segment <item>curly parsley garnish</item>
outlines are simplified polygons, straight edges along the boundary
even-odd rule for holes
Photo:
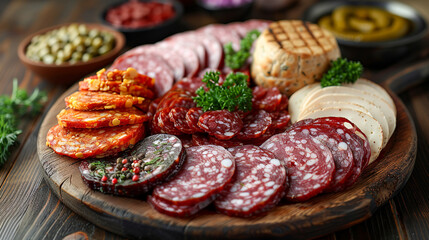
[[[18,88],[18,82],[15,78],[13,81],[13,89],[11,97],[4,95],[0,96],[0,168],[6,161],[11,153],[10,149],[17,141],[17,137],[22,131],[17,129],[19,122],[19,120],[28,115],[33,116],[39,113],[43,106],[43,104],[46,100],[46,94],[36,89],[29,97],[26,91]]]
[[[231,112],[237,110],[250,111],[252,107],[252,91],[249,87],[247,82],[248,76],[240,72],[234,73],[229,73],[221,87],[219,84],[219,80],[220,72],[209,71],[205,74],[202,80],[206,85],[209,90],[207,91],[201,86],[196,92],[197,96],[193,98],[198,107],[202,107],[204,111],[226,109]]]
[[[232,69],[238,69],[242,67],[250,56],[250,50],[255,39],[256,40],[260,34],[261,33],[257,30],[252,30],[247,33],[245,37],[241,40],[240,45],[240,50],[236,52],[233,48],[231,43],[224,44],[224,48],[225,58],[224,60],[226,65],[227,66]]]
[[[363,65],[359,62],[349,61],[344,58],[339,58],[336,60],[331,62],[331,67],[323,76],[321,80],[321,87],[334,86],[339,86],[343,83],[354,83],[361,75],[363,71]]]

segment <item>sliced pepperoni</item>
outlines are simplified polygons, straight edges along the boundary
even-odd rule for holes
[[[229,216],[248,217],[260,214],[266,212],[275,207],[284,195],[286,176],[286,170],[282,162],[275,157],[273,153],[252,145],[247,145],[236,147],[230,150],[236,162],[236,176],[233,181],[226,186],[214,203],[216,210]]]
[[[186,118],[187,123],[190,128],[197,132],[204,132],[204,130],[199,127],[198,124],[200,116],[204,113],[201,107],[195,107],[190,109],[189,109],[187,113]]]
[[[155,79],[155,92],[157,97],[164,95],[172,86],[174,82],[174,72],[165,60],[159,56],[154,54],[146,53],[139,53],[141,54],[130,55],[126,55],[117,59],[110,68],[111,69],[125,70],[130,67],[134,68],[141,74],[147,75]]]
[[[192,145],[194,146],[211,145],[211,143],[207,134],[199,133],[192,135]]]
[[[316,138],[327,146],[330,150],[333,156],[334,161],[335,165],[335,171],[333,179],[331,185],[324,192],[329,192],[333,191],[336,192],[344,189],[345,185],[344,184],[346,180],[348,180],[352,173],[353,173],[354,163],[353,153],[347,143],[343,141],[342,137],[334,131],[331,130],[331,128],[323,125],[314,125],[310,124],[295,128],[293,130],[302,132],[302,133],[310,135]]]
[[[233,114],[227,110],[218,110],[214,111],[208,111],[202,114],[199,119],[198,126],[210,135],[217,137],[218,139],[225,140],[232,138],[239,133],[242,128],[243,124],[242,120],[241,120],[237,114]]]
[[[226,184],[231,181],[235,171],[235,162],[233,157],[224,147],[210,145],[200,146],[186,148],[187,158],[184,165],[181,170],[174,179],[155,188],[153,192],[153,196],[166,202],[174,204],[178,206],[182,206],[200,203],[210,198],[214,195],[222,191]]]
[[[177,98],[171,102],[170,107],[181,107],[189,109],[197,106],[196,105],[196,104],[192,98],[188,96],[182,96]]]
[[[184,149],[179,139],[175,136],[163,134],[148,137],[136,144],[131,153],[125,154],[118,159],[89,160],[85,160],[80,163],[79,169],[85,183],[92,189],[107,193],[123,196],[138,196],[150,191],[153,187],[171,179],[179,170],[183,164],[185,159]],[[91,164],[98,164],[96,171],[90,168]],[[129,176],[124,178],[118,177],[121,173]],[[113,178],[116,178],[117,182],[112,184]],[[129,170],[124,171],[120,170],[125,167]],[[126,164],[121,162],[126,159]],[[103,174],[93,174],[98,172]],[[105,181],[101,180],[105,176]]]
[[[190,128],[187,123],[186,119],[186,115],[188,111],[188,109],[183,107],[174,107],[170,109],[169,115],[170,121],[173,122],[175,128],[182,132],[186,134],[192,134],[196,132],[196,131]]]
[[[284,161],[288,172],[290,183],[286,198],[291,201],[304,201],[309,199],[324,191],[331,183],[335,169],[334,161],[331,152],[325,145],[315,138],[305,134],[291,130],[289,132],[275,135],[262,144],[261,148],[265,149],[274,153],[277,158]]]
[[[130,95],[138,97],[143,97],[151,99],[155,97],[153,91],[144,86],[139,85],[135,84],[127,84],[120,81],[101,81],[97,79],[87,79],[79,82],[79,91],[95,91],[110,92],[117,93],[121,95]]]
[[[94,128],[109,127],[127,125],[141,123],[148,121],[151,117],[145,114],[141,111],[135,108],[130,108],[128,109],[105,110],[93,111],[80,111],[72,109],[63,109],[57,116],[58,122],[62,127],[81,128]]]
[[[155,115],[156,111],[161,100],[161,98],[158,98],[154,100],[150,103],[148,110],[148,112],[152,114],[153,115]]]
[[[129,125],[94,129],[76,128],[64,128],[59,125],[56,125],[49,130],[47,136],[47,145],[53,149],[56,153],[74,158],[84,158],[95,157],[99,158],[114,155],[133,146],[144,136],[144,128],[143,124],[135,124],[133,125]]]
[[[174,125],[174,124],[170,119],[169,114],[171,110],[171,108],[164,108],[160,110],[159,109],[159,114],[154,115],[157,116],[157,123],[161,133],[165,133],[175,135],[179,135],[183,133],[177,129]]]
[[[282,99],[282,95],[278,89],[274,87],[273,88],[269,88],[264,96],[258,99],[253,97],[252,102],[252,108],[255,109],[262,109],[268,112],[272,112],[277,110],[279,105],[280,105]]]
[[[278,111],[283,111],[288,109],[288,105],[289,101],[287,95],[282,94],[281,100],[277,108]]]
[[[260,136],[264,134],[271,125],[272,123],[272,119],[270,115],[266,111],[262,110],[256,110],[258,111],[254,111],[248,115],[243,119],[243,126],[241,130],[237,135],[236,137],[239,139],[247,140],[260,137]]]
[[[181,45],[175,44],[174,42],[164,41],[163,41],[156,44],[158,46],[169,49],[175,52],[182,57],[182,59],[185,65],[186,73],[185,77],[192,77],[196,76],[196,75],[200,69],[205,67],[200,65],[200,61],[198,56],[197,54],[191,46]]]
[[[103,110],[125,108],[130,108],[139,104],[143,103],[145,99],[141,97],[134,97],[130,95],[122,95],[100,92],[94,92],[78,91],[65,98],[65,100],[67,107],[77,110],[81,110],[85,111],[90,110]]]
[[[272,119],[272,124],[273,125],[269,126],[277,131],[285,131],[290,121],[290,115],[288,112],[284,111],[278,111],[276,112],[271,112],[270,115]]]
[[[177,89],[173,91],[171,90],[164,95],[160,101],[158,105],[158,110],[172,106],[172,102],[181,97],[188,97],[188,96],[183,90]]]

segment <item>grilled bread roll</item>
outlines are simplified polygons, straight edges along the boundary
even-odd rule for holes
[[[253,61],[251,71],[252,77],[257,84],[264,87],[276,87],[282,92],[289,96],[299,89],[320,79],[329,66],[331,60],[334,60],[340,57],[340,51],[335,38],[331,33],[314,24],[304,22],[297,20],[289,21],[285,20],[271,23],[267,29],[262,32],[255,44],[255,50],[253,54]]]

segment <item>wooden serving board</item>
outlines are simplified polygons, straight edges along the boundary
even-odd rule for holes
[[[144,197],[140,199],[127,198],[108,195],[90,190],[83,182],[78,168],[80,160],[58,155],[46,146],[46,136],[49,129],[57,123],[56,115],[65,107],[64,98],[77,90],[77,83],[61,96],[51,108],[44,120],[39,132],[37,149],[44,177],[55,193],[65,205],[89,221],[102,228],[130,238],[170,239],[261,239],[274,238],[303,239],[312,238],[352,226],[369,218],[377,208],[391,198],[404,186],[412,171],[415,161],[417,146],[417,138],[414,126],[409,114],[401,101],[396,96],[392,95],[397,107],[397,128],[378,160],[366,169],[356,184],[349,189],[339,193],[323,194],[303,203],[289,203],[283,202],[264,216],[247,219],[229,217],[215,212],[213,208],[205,209],[192,218],[174,218],[159,213],[155,210],[145,201]]]

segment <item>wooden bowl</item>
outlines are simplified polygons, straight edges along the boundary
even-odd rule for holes
[[[130,28],[114,26],[106,20],[107,11],[111,9],[127,2],[123,0],[119,2],[109,5],[105,8],[101,14],[101,22],[106,25],[124,34],[126,38],[126,45],[130,47],[134,47],[139,45],[157,42],[181,30],[180,21],[182,17],[184,12],[183,5],[179,1],[173,0],[140,0],[140,2],[153,2],[168,3],[172,4],[175,11],[175,15],[161,23],[151,26],[136,28]]]
[[[22,63],[28,68],[43,79],[51,83],[61,85],[69,85],[77,81],[82,77],[90,73],[102,68],[112,62],[119,54],[125,43],[125,38],[123,34],[108,27],[100,24],[84,23],[89,29],[96,29],[107,32],[113,35],[115,39],[115,44],[114,48],[105,54],[96,57],[86,62],[78,62],[73,64],[65,63],[59,65],[53,64],[47,64],[29,59],[25,54],[27,46],[30,44],[31,40],[34,36],[43,34],[52,30],[61,28],[61,27],[70,25],[72,23],[67,23],[46,28],[41,30],[26,37],[18,46],[18,56]]]

